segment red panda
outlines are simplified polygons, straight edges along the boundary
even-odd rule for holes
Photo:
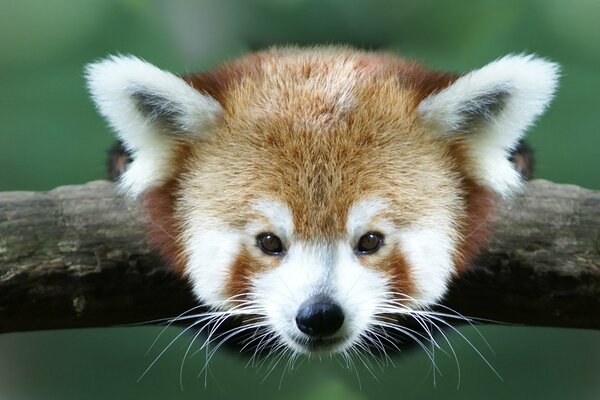
[[[527,129],[549,104],[558,83],[558,65],[532,55],[509,55],[463,75],[432,71],[417,63],[389,54],[341,47],[287,48],[252,53],[204,73],[176,76],[133,56],[114,56],[87,66],[86,77],[93,100],[132,157],[118,181],[125,194],[142,202],[148,215],[150,240],[191,285],[198,300],[213,309],[246,322],[246,329],[267,332],[273,342],[296,353],[317,354],[344,352],[376,335],[379,329],[394,329],[395,317],[415,315],[442,300],[452,277],[463,271],[482,246],[489,231],[486,222],[497,198],[509,197],[523,181],[509,159]]]

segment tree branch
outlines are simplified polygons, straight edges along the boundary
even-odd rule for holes
[[[99,181],[79,186],[60,187],[49,192],[0,192],[0,332],[129,324],[178,315],[195,304],[187,286],[148,248],[139,208],[118,196],[112,183]],[[500,206],[494,216],[495,234],[486,252],[476,260],[472,269],[454,282],[445,304],[466,315],[512,323],[600,329],[600,193],[569,185],[559,185],[544,181],[530,182],[522,194]]]

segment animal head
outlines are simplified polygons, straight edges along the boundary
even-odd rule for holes
[[[557,85],[558,65],[533,56],[509,55],[462,76],[429,70],[397,56],[333,47],[304,49],[282,48],[252,54],[208,72],[179,77],[132,56],[114,56],[87,67],[87,79],[94,101],[134,158],[119,182],[125,193],[143,202],[150,220],[150,239],[190,282],[199,301],[226,314],[255,322],[247,326],[269,332],[276,342],[303,354],[342,352],[363,341],[373,330],[393,324],[388,321],[429,307],[442,299],[453,276],[460,272],[481,247],[487,232],[486,223],[495,197],[507,197],[520,186],[520,177],[507,158],[526,130],[549,104]]]

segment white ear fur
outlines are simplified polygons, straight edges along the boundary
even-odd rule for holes
[[[161,70],[153,65],[133,56],[114,56],[86,66],[87,83],[93,99],[100,112],[108,121],[125,145],[133,154],[133,160],[120,180],[121,187],[132,197],[136,197],[147,189],[161,184],[170,176],[170,159],[172,146],[182,135],[190,137],[206,137],[222,111],[220,104],[213,98],[197,91],[179,77],[171,73]]]
[[[474,169],[472,171],[476,180],[504,196],[510,195],[521,184],[521,179],[508,160],[510,150],[514,149],[527,128],[541,115],[551,100],[556,89],[559,75],[559,65],[531,55],[509,55],[488,64],[482,68],[463,75],[448,87],[424,99],[418,107],[418,111],[425,124],[441,136],[448,136],[460,134],[468,146],[469,157]]]

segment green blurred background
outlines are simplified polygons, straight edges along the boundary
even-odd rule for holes
[[[279,43],[349,43],[357,46],[392,50],[441,69],[463,71],[478,67],[506,53],[533,52],[561,63],[564,71],[556,101],[529,135],[537,153],[537,177],[600,189],[600,119],[598,95],[600,84],[600,0],[409,1],[305,0],[218,0],[188,1],[95,0],[0,0],[0,190],[47,190],[57,186],[104,178],[105,150],[113,140],[111,133],[95,111],[84,89],[83,65],[111,53],[132,53],[171,71],[183,73],[209,68],[219,62],[256,48]],[[363,368],[356,373],[347,371],[335,360],[307,361],[290,373],[279,366],[266,377],[268,368],[245,368],[245,362],[227,351],[220,351],[211,362],[206,387],[204,376],[196,378],[205,362],[201,354],[187,361],[183,369],[183,392],[179,383],[180,364],[190,338],[179,339],[138,383],[137,378],[180,330],[170,328],[148,355],[144,354],[160,331],[157,327],[96,329],[8,334],[0,336],[0,399],[130,399],[229,398],[354,399],[377,398],[428,399],[600,399],[600,332],[500,326],[481,326],[480,331],[489,342],[493,352],[473,329],[461,329],[501,375],[500,380],[460,335],[449,335],[460,361],[460,372],[453,358],[438,352],[435,359],[443,376],[432,375],[430,362],[421,350],[393,358],[394,365],[371,374]]]

